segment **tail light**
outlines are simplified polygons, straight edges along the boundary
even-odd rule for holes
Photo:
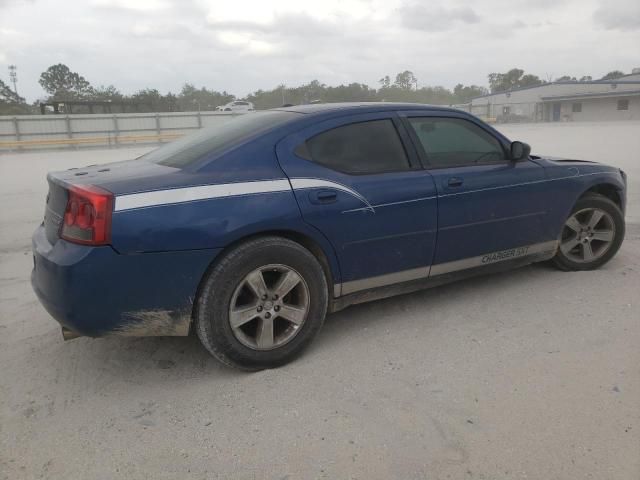
[[[61,233],[62,238],[71,242],[88,245],[103,245],[109,243],[111,231],[111,219],[113,207],[113,193],[94,186],[73,185],[69,189],[68,199],[64,215]]]

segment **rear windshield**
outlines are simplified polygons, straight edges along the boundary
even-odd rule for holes
[[[205,128],[197,132],[163,146],[140,157],[148,161],[171,167],[184,168],[196,162],[205,155],[220,152],[245,139],[285,123],[300,114],[281,111],[266,111],[245,114],[228,120],[223,124]]]

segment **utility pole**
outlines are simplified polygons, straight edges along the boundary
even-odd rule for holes
[[[16,87],[17,81],[17,75],[16,71],[17,69],[16,65],[9,65],[9,68],[8,66],[10,80],[13,84],[15,94],[18,95],[17,90],[17,85]]]

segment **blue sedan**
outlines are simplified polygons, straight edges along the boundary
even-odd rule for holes
[[[34,266],[31,284],[45,308],[61,324],[64,337],[187,335],[194,330],[208,351],[224,363],[249,370],[280,366],[298,356],[319,332],[327,314],[353,304],[434,286],[466,277],[549,260],[562,270],[592,270],[612,259],[623,241],[625,226],[626,176],[622,170],[598,163],[532,156],[528,145],[507,138],[472,115],[450,108],[408,104],[369,103],[308,105],[249,113],[213,129],[206,129],[130,161],[50,173],[45,218],[33,235]]]

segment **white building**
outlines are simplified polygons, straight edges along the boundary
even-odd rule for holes
[[[640,120],[640,73],[633,74],[609,81],[589,81],[581,82],[575,81],[555,82],[477,97],[463,108],[484,120],[502,122],[557,121]]]

